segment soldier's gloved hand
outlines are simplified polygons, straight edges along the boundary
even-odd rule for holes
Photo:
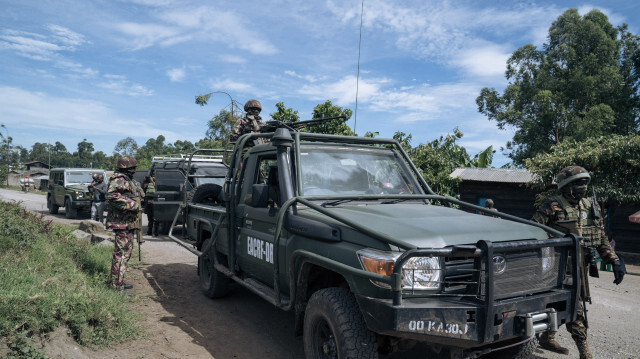
[[[620,284],[623,280],[624,274],[626,274],[626,268],[624,264],[624,262],[619,259],[616,259],[612,261],[613,267],[613,273],[615,278],[613,283],[617,284],[616,285]]]

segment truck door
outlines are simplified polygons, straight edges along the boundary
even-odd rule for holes
[[[239,199],[244,206],[244,214],[241,219],[239,237],[236,248],[238,252],[238,260],[240,267],[254,278],[271,286],[273,282],[273,258],[275,226],[277,218],[277,199],[278,188],[276,158],[275,154],[259,155],[256,161],[248,161],[246,165],[254,168],[246,168],[242,192],[244,197]],[[264,189],[268,189],[269,201],[258,203],[259,201],[253,199],[252,189],[254,184],[261,185]]]
[[[53,194],[55,199],[55,203],[60,206],[64,206],[65,198],[66,191],[65,190],[66,180],[65,171],[55,173],[55,182]]]

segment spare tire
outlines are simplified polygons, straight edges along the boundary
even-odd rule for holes
[[[200,185],[190,191],[187,195],[187,202],[196,204],[217,205],[223,204],[222,195],[222,186],[212,183],[206,183],[201,185]]]

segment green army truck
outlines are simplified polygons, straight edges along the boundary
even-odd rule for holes
[[[155,172],[156,191],[153,197],[153,205],[154,217],[158,224],[160,234],[164,235],[168,234],[173,219],[183,200],[183,194],[193,195],[192,191],[198,186],[202,186],[200,190],[205,189],[211,189],[213,185],[223,186],[228,167],[222,163],[222,154],[225,150],[211,150],[206,155],[202,154],[191,156],[184,154],[177,154],[158,156],[153,156],[152,165],[146,176],[150,176],[151,172]]]
[[[565,235],[550,228],[506,214],[491,212],[496,217],[479,215],[487,209],[434,193],[396,140],[301,133],[284,125],[270,133],[254,133],[241,136],[235,144],[224,186],[215,190],[223,193],[224,203],[182,203],[186,218],[181,237],[173,235],[174,223],[169,237],[199,257],[198,272],[202,291],[207,297],[218,298],[227,295],[230,283],[243,286],[280,309],[295,311],[295,335],[302,335],[306,358],[372,358],[423,342],[418,348],[424,347],[451,358],[476,358],[492,352],[500,358],[527,358],[537,347],[536,335],[546,331],[557,331],[558,326],[575,318],[579,291],[580,261],[570,260],[580,256],[579,238]]]
[[[65,217],[69,219],[75,219],[79,212],[84,212],[89,213],[91,209],[92,194],[89,192],[88,187],[91,183],[93,174],[101,174],[106,182],[107,178],[105,171],[101,169],[73,168],[55,168],[50,170],[49,177],[49,183],[47,191],[47,207],[50,214],[57,214],[60,207],[64,207]]]

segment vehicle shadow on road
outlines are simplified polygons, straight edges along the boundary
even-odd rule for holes
[[[193,343],[205,348],[215,359],[234,358],[304,358],[302,339],[294,336],[294,312],[284,312],[261,299],[246,289],[236,284],[230,285],[230,292],[227,297],[213,300],[206,297],[201,293],[195,266],[181,263],[155,264],[144,268],[143,273],[156,293],[158,301],[171,316],[166,316],[160,320],[176,326],[193,338]]]

